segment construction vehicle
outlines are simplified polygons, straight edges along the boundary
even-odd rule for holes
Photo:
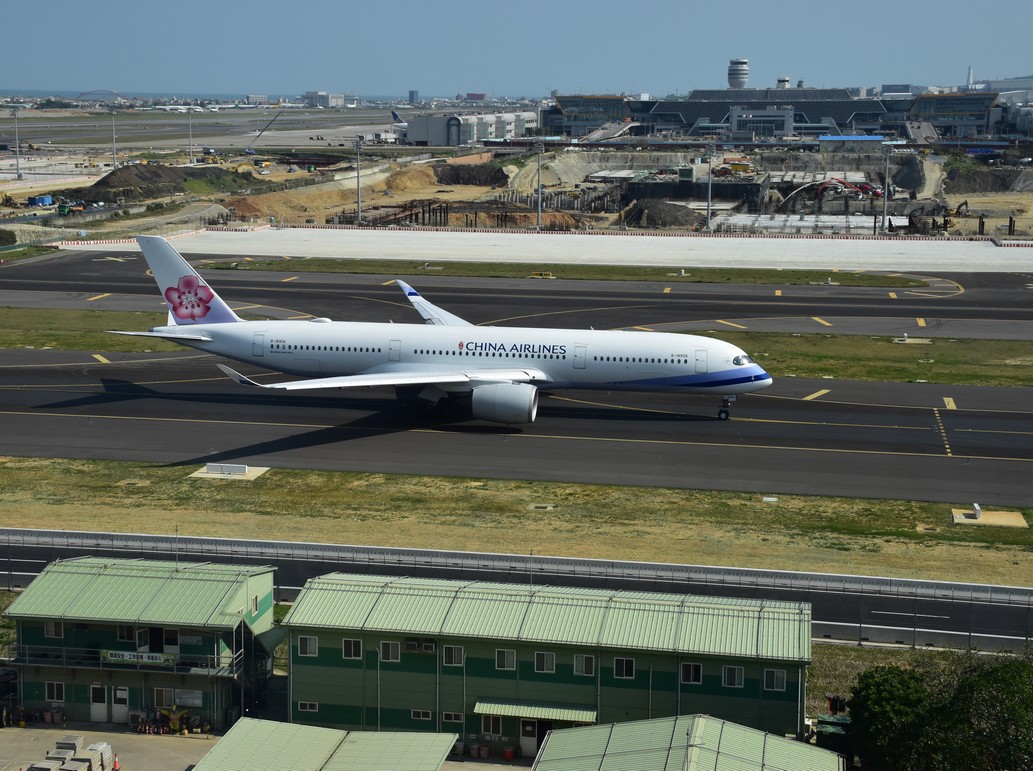
[[[270,121],[262,128],[245,148],[243,152],[247,155],[253,155],[257,153],[252,147],[254,144],[261,136],[283,112],[282,108],[280,111],[276,113]]]
[[[967,199],[966,199],[956,207],[954,214],[955,218],[959,218],[968,214],[969,207],[969,203]]]

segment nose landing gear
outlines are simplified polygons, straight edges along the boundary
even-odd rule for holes
[[[736,399],[736,395],[731,395],[722,397],[722,406],[719,408],[718,415],[719,420],[728,420],[730,416],[730,406]]]

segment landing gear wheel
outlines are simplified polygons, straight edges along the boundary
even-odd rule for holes
[[[728,420],[730,416],[730,412],[728,408],[723,407],[719,409],[718,416],[720,420]]]

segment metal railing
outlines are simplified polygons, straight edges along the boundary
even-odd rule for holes
[[[23,665],[112,670],[127,670],[177,674],[199,674],[219,677],[236,678],[244,671],[244,653],[240,651],[222,656],[178,655],[166,664],[142,661],[109,661],[100,648],[81,648],[52,645],[36,645],[16,644],[11,647],[12,664]]]

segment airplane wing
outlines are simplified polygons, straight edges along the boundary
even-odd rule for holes
[[[221,371],[239,384],[247,386],[291,390],[306,390],[339,388],[386,386],[423,385],[437,384],[442,385],[487,382],[527,382],[548,380],[545,373],[535,368],[489,369],[391,372],[328,377],[268,384],[259,383],[222,364],[215,364]]]
[[[170,332],[169,333],[157,332],[124,331],[112,330],[105,330],[109,333],[131,336],[150,337],[168,340],[173,342],[185,340],[194,341],[211,342],[212,338],[204,335]]]
[[[428,302],[414,289],[404,281],[396,280],[396,282],[406,295],[407,298],[428,324],[447,326],[473,326],[471,323]]]

